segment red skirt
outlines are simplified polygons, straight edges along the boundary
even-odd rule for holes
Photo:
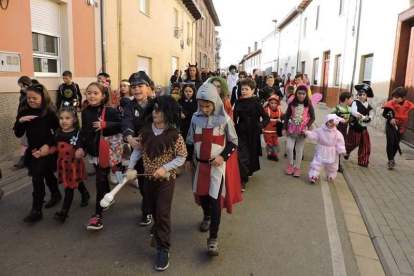
[[[76,149],[71,145],[67,143],[63,142],[58,142],[57,148],[59,153],[58,155],[57,168],[59,183],[63,183],[64,187],[73,189],[78,187],[79,182],[83,181],[83,180],[87,179],[84,162],[82,158],[78,159],[75,156]]]

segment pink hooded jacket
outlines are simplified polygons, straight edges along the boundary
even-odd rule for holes
[[[339,154],[346,153],[345,144],[343,136],[336,128],[329,129],[326,125],[327,121],[334,120],[335,127],[343,119],[334,114],[330,114],[325,117],[323,125],[319,128],[312,131],[305,131],[307,138],[311,140],[317,141],[314,158],[316,158],[322,162],[327,163],[334,163]]]

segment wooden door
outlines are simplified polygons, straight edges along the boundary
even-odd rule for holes
[[[328,91],[328,82],[329,72],[330,56],[330,52],[325,52],[324,55],[324,66],[323,83],[323,96],[322,101],[325,102],[326,102],[327,95]]]
[[[405,81],[405,87],[407,90],[407,100],[414,102],[414,22],[411,28],[411,30],[409,49],[408,53],[407,62],[406,76]],[[403,140],[404,140],[413,145],[414,145],[414,112],[411,112],[407,126],[405,132],[403,136]]]

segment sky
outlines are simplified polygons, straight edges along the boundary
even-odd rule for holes
[[[280,23],[294,7],[300,3],[300,0],[213,0],[214,5],[222,27],[216,27],[223,45],[220,50],[221,61],[220,64],[221,68],[227,67],[231,64],[236,64],[242,59],[243,55],[247,54],[249,45],[254,50],[254,42],[258,41],[258,49],[261,48],[262,39],[275,30],[275,23],[271,21],[276,19]]]

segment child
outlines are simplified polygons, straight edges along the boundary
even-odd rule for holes
[[[33,202],[32,209],[29,215],[24,218],[24,222],[35,222],[41,220],[43,215],[42,212],[43,201],[45,194],[45,190],[44,179],[51,193],[51,197],[50,201],[46,203],[45,208],[50,208],[57,204],[62,198],[58,186],[58,181],[54,174],[56,170],[56,154],[49,154],[49,149],[54,143],[54,138],[53,134],[59,126],[59,121],[55,112],[55,107],[46,88],[40,84],[36,84],[32,86],[26,86],[27,90],[27,96],[23,101],[14,127],[15,135],[20,138],[26,133],[28,143],[28,147],[25,154],[25,164],[28,169],[29,176],[32,176],[33,190]]]
[[[290,104],[290,103],[295,97],[295,87],[292,85],[287,85],[285,89],[285,93],[286,103],[289,104]]]
[[[59,110],[63,104],[63,106],[72,106],[76,108],[79,113],[82,101],[82,95],[79,88],[78,84],[72,82],[72,73],[69,71],[64,71],[62,75],[63,81],[63,82],[59,87],[57,93],[56,106]]]
[[[18,79],[18,84],[20,88],[20,93],[19,102],[17,110],[17,115],[19,114],[23,100],[26,98],[27,90],[26,86],[31,86],[32,84],[32,80],[27,76],[23,76]],[[20,158],[18,162],[19,163],[14,164],[14,167],[19,168],[21,168],[20,169],[25,167],[24,162],[24,158],[25,152],[28,146],[26,134],[24,134],[20,139]]]
[[[155,93],[154,98],[157,97],[161,96],[163,92],[162,86],[161,85],[157,85],[155,88],[155,92],[153,93]]]
[[[331,114],[335,114],[339,117],[343,119],[344,120],[340,120],[338,125],[336,126],[338,131],[343,135],[345,141],[346,140],[348,126],[350,115],[351,117],[351,109],[350,105],[351,105],[353,101],[353,97],[352,93],[348,92],[342,92],[339,97],[340,102],[337,106],[332,109]],[[340,159],[339,158],[338,172],[342,173],[343,169],[340,163]]]
[[[388,160],[388,169],[392,170],[396,164],[394,159],[397,152],[400,148],[399,145],[402,134],[404,133],[405,127],[408,122],[409,114],[414,108],[414,104],[407,100],[406,101],[407,90],[402,87],[397,87],[392,93],[392,99],[381,107],[384,109],[382,116],[387,119],[386,130],[387,145],[386,149]]]
[[[53,219],[62,223],[64,223],[68,215],[74,196],[74,189],[78,188],[82,198],[81,207],[87,206],[90,196],[83,182],[87,177],[86,176],[85,167],[83,159],[85,153],[83,149],[84,145],[84,139],[77,116],[77,110],[73,107],[62,107],[58,113],[59,122],[61,128],[57,130],[55,137],[55,143],[58,154],[57,170],[59,183],[63,183],[65,190],[65,195],[61,211],[56,213]]]
[[[151,245],[157,248],[158,254],[156,265],[156,269],[161,271],[167,269],[169,265],[169,255],[171,228],[171,207],[174,191],[176,172],[179,166],[183,165],[187,156],[187,152],[185,143],[182,137],[172,124],[178,121],[179,107],[175,100],[168,95],[159,97],[154,100],[154,109],[152,113],[153,123],[148,124],[141,129],[139,133],[138,138],[142,145],[142,158],[145,169],[144,174],[154,175],[146,178],[144,188],[148,197],[150,208],[155,223],[152,231],[153,235]],[[128,170],[133,170],[136,162],[132,162],[135,158],[131,157],[131,163]],[[165,178],[167,173],[170,173],[169,177]],[[134,150],[134,156],[138,151]]]
[[[197,110],[198,109],[198,105],[196,100],[195,85],[191,83],[185,83],[182,90],[180,100],[179,98],[178,102],[181,107],[181,133],[184,138],[186,138],[188,133],[193,115]]]
[[[103,228],[102,213],[102,209],[100,202],[104,195],[110,191],[108,176],[111,168],[113,172],[119,168],[121,163],[122,151],[121,119],[117,110],[108,106],[110,95],[108,90],[100,83],[94,82],[87,87],[86,94],[86,98],[88,102],[87,108],[82,111],[82,129],[85,139],[85,145],[86,153],[90,155],[90,161],[94,166],[96,170],[96,201],[95,212],[88,224],[87,230],[98,230]]]
[[[232,92],[230,99],[230,102],[233,107],[234,105],[235,101],[239,99],[241,96],[241,82],[245,79],[247,78],[247,73],[244,71],[240,71],[238,74],[238,80],[235,86],[233,87]]]
[[[306,85],[299,85],[297,88],[294,99],[290,103],[286,111],[282,135],[287,135],[286,149],[287,153],[288,163],[285,173],[288,175],[293,175],[295,177],[300,177],[300,167],[302,159],[303,149],[305,145],[305,141],[306,137],[304,133],[313,123],[315,119],[315,113],[308,94],[308,89]],[[294,147],[296,152],[295,163],[293,159],[293,153]]]
[[[274,85],[275,81],[274,76],[272,75],[270,75],[266,77],[266,86],[262,88],[262,90],[260,94],[260,99],[263,103],[265,101],[274,94],[278,96],[280,102],[283,98],[283,95],[280,90],[279,87]]]
[[[268,105],[265,109],[265,111],[268,115],[270,119],[270,123],[265,127],[263,131],[264,139],[266,143],[267,159],[274,161],[279,161],[278,155],[279,149],[279,143],[278,136],[277,125],[281,123],[281,117],[283,114],[279,106],[281,105],[278,97],[279,96],[275,95],[267,99]]]
[[[311,169],[309,172],[309,178],[311,183],[315,183],[317,181],[321,171],[325,167],[327,176],[326,181],[332,181],[336,178],[339,159],[339,155],[345,156],[346,154],[345,144],[343,135],[335,128],[343,119],[334,114],[330,114],[325,117],[323,125],[318,129],[311,131],[305,131],[307,138],[311,140],[317,141],[317,144],[314,157],[311,163]]]
[[[227,81],[220,77],[214,77],[209,80],[210,84],[211,83],[216,87],[218,94],[220,97],[224,105],[225,110],[229,117],[233,120],[233,111],[232,106],[228,97],[228,92],[229,94],[228,88]]]
[[[312,96],[312,93],[310,87],[306,84],[304,75],[301,73],[299,71],[295,77],[295,82],[296,86],[303,85],[305,85],[306,86],[308,90],[307,90],[309,98],[309,100]]]
[[[240,180],[238,173],[237,156],[237,150],[238,138],[232,121],[225,111],[223,104],[213,84],[205,83],[199,89],[197,93],[197,99],[199,106],[198,111],[194,114],[186,141],[188,150],[188,155],[185,167],[187,172],[191,172],[193,168],[192,160],[194,151],[197,162],[193,185],[193,190],[197,203],[203,208],[204,218],[200,226],[200,231],[205,232],[210,231],[210,236],[207,240],[207,254],[211,256],[218,256],[218,233],[221,217],[221,211],[223,207],[227,207],[227,212],[231,214],[233,210],[233,204],[241,201]]]
[[[150,88],[149,85],[151,80],[143,70],[135,73],[130,76],[129,81],[131,85],[130,88],[135,98],[125,107],[124,114],[121,125],[123,133],[124,140],[128,142],[131,147],[135,149],[139,149],[139,144],[136,139],[137,139],[138,133],[144,125],[152,122],[153,100],[147,96]],[[151,215],[144,187],[144,177],[139,176],[138,181],[139,187],[142,198],[141,206],[142,216],[140,224],[142,226],[148,226],[151,222]],[[144,168],[142,159],[139,159],[134,169],[140,174],[144,174]]]
[[[372,90],[370,86],[366,84],[355,85],[355,88],[358,92],[358,99],[353,101],[351,108],[352,117],[352,121],[350,124],[349,130],[346,141],[346,146],[347,156],[343,158],[347,159],[349,158],[349,154],[357,147],[359,147],[358,152],[358,165],[364,167],[368,167],[371,148],[370,139],[369,134],[367,129],[367,125],[371,120],[369,114],[372,108],[367,101],[367,97],[372,98],[374,95]]]
[[[262,107],[258,98],[253,96],[256,85],[253,79],[247,78],[241,82],[241,94],[242,98],[236,101],[234,109],[234,115],[235,127],[238,137],[239,161],[239,166],[242,184],[242,191],[244,192],[249,176],[252,176],[254,172],[260,170],[260,165],[259,156],[262,156],[262,152],[260,136],[264,127],[269,123],[269,117]]]
[[[133,99],[133,96],[130,88],[130,84],[128,80],[127,79],[123,79],[120,84],[120,98],[126,98]]]
[[[173,83],[171,87],[171,93],[170,95],[177,101],[178,101],[180,97],[180,93],[181,89],[182,88],[180,83]]]

